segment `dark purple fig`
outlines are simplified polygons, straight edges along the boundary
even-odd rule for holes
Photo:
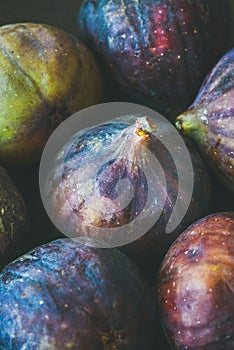
[[[16,188],[13,183],[7,172],[0,166],[0,269],[9,262],[14,259],[21,254],[26,247],[24,240],[26,239],[29,232],[29,219],[28,214],[24,200],[21,195]]]
[[[173,243],[166,255],[161,266],[158,276],[157,295],[165,331],[173,349],[178,350],[230,350],[234,348],[234,265],[234,212],[224,212],[209,215],[194,223]]]
[[[146,275],[151,276],[155,271],[155,266],[160,264],[164,255],[175,238],[191,223],[210,212],[210,201],[211,195],[209,179],[206,166],[198,154],[188,141],[184,142],[175,128],[168,121],[144,116],[126,115],[75,133],[61,148],[55,156],[51,170],[47,176],[44,188],[44,202],[48,213],[52,221],[62,232],[70,237],[76,237],[82,243],[97,247],[119,247],[140,266]]]
[[[214,68],[207,76],[201,87],[199,92],[195,100],[188,110],[177,117],[176,123],[177,127],[187,135],[193,138],[213,170],[219,177],[222,182],[232,191],[234,191],[234,49],[222,57]]]
[[[78,26],[81,38],[94,50],[105,68],[126,93],[138,101],[150,106],[167,117],[174,119],[176,115],[188,107],[193,100],[202,81],[209,70],[226,49],[230,30],[230,22],[228,2],[216,0],[201,1],[169,0],[159,0],[155,1],[149,0],[138,1],[84,0],[80,9],[78,21]]]
[[[0,348],[6,350],[26,349],[31,350],[46,349],[63,350],[67,349],[76,350],[121,350],[140,350],[145,349],[150,350],[155,348],[155,300],[154,293],[145,281],[137,267],[124,254],[114,249],[100,249],[87,247],[69,239],[61,239],[36,248],[7,266],[0,274]]]

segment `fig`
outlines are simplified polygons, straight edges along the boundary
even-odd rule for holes
[[[221,350],[233,349],[234,343],[234,300],[233,296],[234,286],[234,259],[234,212],[222,212],[211,214],[199,220],[186,229],[170,247],[163,261],[158,275],[157,294],[164,330],[173,349],[206,350]]]
[[[220,56],[225,52],[229,37],[230,25],[229,7],[227,1],[211,0],[205,2],[200,0],[192,1],[176,0],[172,1],[166,0],[144,0],[140,2],[131,0],[122,1],[100,0],[84,0],[79,11],[78,22],[79,36],[98,56],[108,74],[113,78],[126,94],[135,100],[153,108],[166,117],[170,118],[174,121],[175,117],[191,104],[204,77]]]
[[[223,56],[207,76],[200,89],[196,98],[188,110],[177,117],[176,122],[176,126],[186,135],[191,137],[195,142],[204,156],[207,162],[212,168],[214,172],[227,187],[233,192],[234,190],[234,48]]]
[[[149,286],[133,262],[117,250],[92,248],[79,244],[73,240],[65,238],[35,248],[3,269],[0,275],[0,348],[5,350],[28,349],[26,350],[49,349],[63,350],[68,349],[76,350],[99,349],[111,350],[118,349],[135,350],[150,349],[154,348],[155,326],[155,299],[153,291]]]
[[[160,208],[161,213],[155,224],[143,236],[131,243],[120,247],[121,252],[122,251],[135,261],[153,285],[156,283],[155,278],[156,274],[165,255],[168,249],[175,239],[191,224],[196,220],[212,212],[213,206],[213,196],[209,172],[205,164],[189,140],[183,139],[188,150],[191,158],[193,169],[193,186],[191,199],[184,217],[179,219],[177,224],[171,232],[167,232],[167,226],[171,219],[176,201],[179,195],[181,203],[187,198],[189,191],[188,184],[186,184],[188,168],[185,159],[181,159],[177,164],[177,169],[172,165],[172,161],[169,160],[167,152],[159,146],[158,140],[154,139],[149,143],[149,147],[157,157],[164,168],[164,173],[167,180],[167,185],[164,189],[166,193],[166,200]],[[181,183],[178,177],[178,172],[185,172],[184,182],[182,184],[182,192],[180,196],[178,193]],[[157,187],[156,194],[159,198],[159,190]]]
[[[101,77],[96,63],[91,53],[78,39],[53,26],[33,23],[17,23],[0,27],[0,80],[1,84],[0,91],[1,100],[0,105],[0,160],[2,164],[10,165],[28,163],[38,160],[44,146],[50,134],[61,121],[78,110],[101,101]]]
[[[26,245],[24,241],[29,233],[29,218],[27,209],[24,200],[22,196],[13,183],[7,172],[0,165],[0,269],[9,262],[21,254]]]
[[[197,219],[209,213],[211,203],[211,195],[209,178],[206,166],[198,154],[188,142],[184,143],[175,127],[167,121],[140,115],[124,115],[104,123],[96,125],[73,134],[58,151],[53,160],[51,169],[47,174],[45,183],[42,187],[43,201],[48,215],[61,232],[85,244],[98,247],[117,247],[134,260],[147,276],[152,276],[157,262],[159,266],[165,253],[173,241],[186,227]],[[169,221],[172,225],[171,230],[167,231]],[[178,196],[182,202],[177,201]]]

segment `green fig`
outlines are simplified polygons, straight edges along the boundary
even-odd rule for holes
[[[234,48],[222,57],[214,68],[207,76],[201,87],[195,100],[188,110],[177,117],[176,122],[176,126],[185,133],[184,134],[193,138],[213,170],[219,177],[222,182],[234,193]]]
[[[2,164],[27,163],[38,159],[49,136],[59,123],[78,110],[100,102],[102,93],[102,84],[100,72],[93,56],[83,44],[74,37],[55,27],[47,25],[30,23],[19,23],[0,27],[0,160]]]
[[[21,195],[15,187],[11,179],[6,171],[0,166],[0,268],[5,265],[12,260],[22,253],[25,248],[26,244],[23,242],[27,235],[29,230],[29,221],[28,214],[25,203]]]

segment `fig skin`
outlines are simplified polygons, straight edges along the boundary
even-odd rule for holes
[[[222,183],[226,185],[234,193],[234,48],[222,57],[213,69],[207,76],[202,85],[195,100],[188,110],[177,117],[176,122],[176,126],[186,135],[191,137],[195,142],[198,147],[213,170],[218,176]]]
[[[132,261],[115,249],[98,249],[80,245],[71,239],[60,239],[36,248],[7,266],[0,274],[0,306],[1,310],[0,327],[0,346],[6,350],[14,350],[26,348],[30,350],[44,349],[63,350],[67,349],[85,350],[89,349],[96,350],[112,350],[116,349],[138,350],[154,348],[155,326],[155,309],[156,305],[153,291],[145,281],[139,270]]]
[[[179,181],[178,174],[189,172],[189,168],[183,156],[179,152],[176,167],[169,150],[164,146],[162,138],[170,140],[171,148],[177,149],[178,145],[173,139],[172,126],[170,130],[164,123],[154,126],[153,119],[147,117],[139,118],[129,125],[127,116],[123,116],[120,122],[112,122],[93,127],[87,130],[80,136],[73,136],[59,151],[54,160],[53,169],[48,176],[47,180],[48,188],[46,202],[48,213],[57,227],[69,237],[78,237],[82,243],[92,244],[92,240],[108,246],[117,247],[128,256],[137,263],[147,278],[154,284],[153,277],[170,245],[187,226],[212,211],[212,196],[209,175],[206,165],[191,143],[185,139],[184,140],[191,158],[193,169],[193,189],[188,188],[187,181]],[[185,215],[177,225],[170,234],[166,232],[167,225],[172,215],[178,195],[182,196],[182,200],[186,200],[191,190],[192,197]],[[126,179],[127,183],[131,183],[133,194],[131,194],[125,182],[124,189],[119,190],[121,179]],[[161,166],[165,183],[157,176],[158,162]],[[130,201],[128,196],[123,200],[125,192],[131,195]],[[118,233],[111,229],[117,227],[121,229]],[[108,199],[108,208],[106,209],[106,199]],[[146,168],[150,168],[152,172],[147,172]],[[179,194],[179,186],[183,187]],[[137,221],[142,212],[141,220]],[[132,114],[131,118],[138,118]],[[114,161],[109,163],[108,158]],[[157,132],[153,133],[154,127]],[[59,155],[64,154],[64,158]]]
[[[0,269],[21,254],[22,254],[27,244],[23,241],[27,238],[29,231],[29,218],[26,206],[24,200],[21,195],[16,188],[8,174],[0,165]]]
[[[190,155],[193,167],[194,175],[194,181],[192,197],[189,207],[183,219],[173,231],[169,233],[165,233],[167,224],[171,216],[178,192],[178,178],[176,169],[171,166],[171,159],[168,160],[168,154],[160,146],[156,138],[152,138],[149,142],[149,147],[163,166],[165,175],[167,182],[167,200],[164,205],[161,215],[153,227],[144,235],[135,241],[119,248],[123,252],[133,260],[140,267],[144,274],[154,286],[156,282],[155,277],[162,261],[166,253],[170,246],[181,233],[191,224],[195,221],[212,212],[213,204],[212,205],[213,197],[209,173],[205,163],[200,156],[191,142],[186,137],[184,140]],[[180,171],[184,170],[185,165],[182,158],[181,163],[176,165]]]
[[[49,136],[59,123],[74,112],[86,107],[100,102],[102,93],[102,83],[100,73],[94,57],[84,45],[74,37],[60,29],[48,25],[32,23],[17,23],[0,27],[0,61],[1,65],[0,74],[1,87],[0,92],[1,97],[0,112],[0,162],[7,165],[33,162],[38,159]]]
[[[149,0],[137,1],[127,0],[123,2],[119,0],[115,1],[107,0],[87,0],[82,3],[79,13],[78,20],[79,35],[82,39],[97,55],[102,63],[104,68],[128,96],[132,96],[133,100],[149,106],[174,121],[176,116],[188,107],[192,102],[205,76],[219,58],[226,50],[230,31],[230,19],[228,1],[211,0],[205,1],[159,0],[155,1]]]
[[[234,212],[223,212],[212,214],[199,220],[192,225],[172,244],[163,261],[158,275],[157,296],[165,331],[173,349],[206,350],[222,350],[233,349],[234,345],[234,278]]]

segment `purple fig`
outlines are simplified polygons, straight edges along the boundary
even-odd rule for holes
[[[0,348],[6,350],[26,349],[31,350],[46,349],[63,350],[67,349],[76,350],[112,350],[116,349],[135,350],[150,350],[155,348],[155,300],[153,291],[145,281],[135,264],[122,253],[114,249],[98,249],[81,245],[70,239],[61,239],[36,248],[26,254],[4,268],[0,275]]]
[[[148,276],[152,276],[157,262],[158,266],[170,245],[178,235],[191,223],[210,212],[210,203],[211,195],[209,178],[205,164],[189,142],[184,143],[175,127],[167,121],[149,117],[136,115],[125,115],[110,121],[82,130],[72,135],[54,157],[52,167],[47,176],[44,188],[44,204],[51,219],[62,232],[70,237],[76,237],[80,242],[94,246],[121,247],[122,251],[132,258]],[[172,228],[167,232],[168,222],[172,223]],[[176,206],[179,202],[180,209],[176,212]]]
[[[177,117],[176,125],[184,134],[193,138],[209,164],[220,179],[231,191],[234,191],[234,49],[232,49],[220,59],[218,63],[208,75],[203,83],[195,100],[188,110]]]
[[[230,350],[234,348],[234,252],[234,212],[224,212],[212,214],[197,221],[178,237],[168,251],[163,261],[158,275],[157,294],[163,325],[168,339],[173,349],[178,350]]]
[[[125,93],[133,97],[137,102],[141,101],[174,121],[176,115],[184,110],[192,102],[201,83],[207,73],[226,49],[229,35],[230,20],[228,1],[210,0],[206,1],[198,0],[194,1],[176,0],[145,0],[139,1],[127,0],[123,1],[101,0],[84,0],[80,9],[78,25],[81,38],[96,53],[103,65]]]

